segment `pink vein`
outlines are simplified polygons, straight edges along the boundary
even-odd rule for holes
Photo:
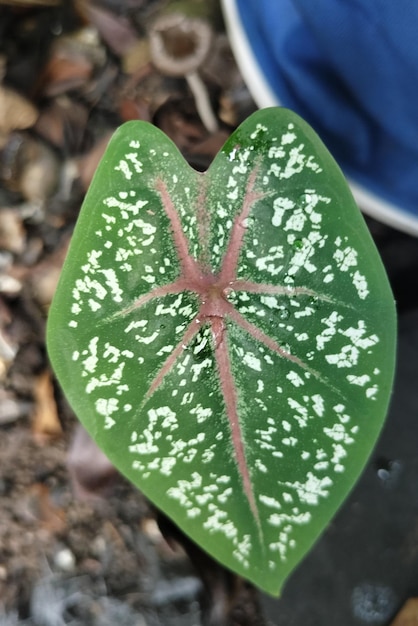
[[[181,268],[181,275],[191,280],[199,280],[201,273],[200,269],[197,263],[193,258],[189,251],[188,242],[183,230],[180,218],[173,204],[169,193],[165,184],[161,179],[157,179],[156,184],[156,188],[160,195],[164,209],[171,225],[171,229]]]
[[[181,340],[168,357],[154,379],[144,399],[144,403],[149,397],[151,397],[155,391],[160,385],[165,377],[170,371],[174,365],[177,359],[182,353],[187,345],[191,342],[193,338],[204,323],[204,321],[199,321],[197,317],[189,324]]]
[[[266,283],[256,283],[249,281],[238,279],[230,283],[230,289],[233,291],[246,291],[250,293],[265,295],[285,295],[290,297],[300,295],[306,295],[327,302],[335,304],[335,300],[326,295],[304,287],[290,287],[278,285],[273,285]]]
[[[233,281],[236,276],[238,262],[243,240],[245,234],[246,228],[243,223],[246,218],[248,218],[252,205],[258,200],[266,196],[266,194],[254,191],[255,182],[259,168],[255,167],[249,176],[244,197],[242,210],[235,218],[232,228],[228,246],[222,262],[222,268],[219,277],[219,282]]]
[[[117,313],[111,318],[124,316],[139,308],[155,298],[163,297],[172,294],[178,294],[186,290],[190,290],[190,279],[180,277],[180,278],[173,282],[162,286],[156,287],[151,291],[141,296],[129,306]]]
[[[228,305],[232,308],[228,309],[228,314],[231,319],[252,336],[252,337],[266,346],[281,357],[294,363],[306,371],[307,371],[323,382],[324,382],[319,373],[312,369],[303,361],[282,348],[279,344],[253,324],[245,319],[232,305]]]
[[[207,187],[207,179],[202,175],[200,180],[201,186],[197,204],[197,220],[199,241],[201,252],[201,265],[206,274],[210,274],[210,257],[208,248],[210,227],[209,214],[205,205],[205,199]]]
[[[244,491],[257,524],[260,535],[261,533],[261,527],[259,515],[256,504],[249,471],[247,463],[242,434],[238,413],[236,388],[230,366],[230,362],[226,340],[226,329],[224,319],[220,318],[213,318],[211,321],[212,332],[215,344],[215,354],[222,393],[225,400],[226,410],[230,424],[232,440],[236,459],[242,480]]]

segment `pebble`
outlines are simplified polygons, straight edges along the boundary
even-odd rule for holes
[[[57,568],[64,572],[71,572],[74,570],[76,563],[75,557],[72,551],[67,548],[63,548],[57,552],[54,558],[54,563]]]

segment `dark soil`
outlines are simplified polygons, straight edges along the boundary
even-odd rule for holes
[[[0,626],[113,626],[223,626],[274,624],[292,626],[387,624],[406,598],[418,593],[418,514],[417,481],[418,241],[369,219],[369,225],[387,268],[400,312],[399,374],[388,425],[361,481],[325,535],[290,580],[280,601],[269,600],[210,560],[156,512],[138,491],[112,472],[96,483],[94,471],[85,466],[88,477],[82,485],[67,458],[77,423],[49,369],[44,341],[47,312],[82,199],[111,132],[123,121],[138,118],[152,121],[170,135],[193,166],[204,171],[230,132],[255,108],[229,52],[217,3],[192,0],[183,3],[209,18],[215,31],[212,53],[202,73],[220,123],[218,131],[208,132],[199,117],[185,79],[166,77],[151,65],[147,43],[149,23],[168,5],[164,0],[82,1],[64,2],[0,2],[0,76],[13,104],[6,108],[4,91],[0,97]],[[14,100],[16,92],[25,100]]]

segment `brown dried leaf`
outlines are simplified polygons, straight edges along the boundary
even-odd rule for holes
[[[62,533],[66,526],[65,514],[64,510],[59,508],[54,505],[51,499],[50,491],[47,485],[40,483],[36,483],[30,487],[29,494],[35,517],[41,524],[43,529],[52,535]]]
[[[81,144],[85,132],[88,119],[88,112],[87,107],[82,104],[70,99],[64,95],[53,100],[46,108],[42,110],[35,126],[35,131],[42,137],[60,149],[67,149],[78,148]]]
[[[87,190],[95,172],[99,162],[103,155],[113,133],[113,131],[107,134],[83,157],[77,160],[76,164],[78,169],[81,182],[84,190]]]
[[[151,59],[150,55],[149,44],[147,40],[141,39],[143,40],[136,40],[135,43],[128,48],[123,55],[122,66],[123,71],[127,74],[132,74],[145,67],[149,64]]]
[[[86,431],[81,424],[78,424],[75,430],[74,437],[69,449],[67,463],[74,492],[77,498],[84,500],[93,501],[97,499],[104,498],[111,493],[113,488],[119,477],[118,472]]]
[[[119,103],[118,110],[119,115],[122,121],[139,120],[151,121],[151,117],[149,109],[149,103],[143,99],[139,97],[132,99],[126,97],[122,97]]]
[[[93,68],[92,64],[87,60],[80,57],[76,58],[67,57],[58,55],[51,58],[45,69],[43,81],[45,83],[44,94],[50,96],[55,96],[78,88],[84,85],[90,78],[92,74]]]
[[[32,419],[32,431],[36,439],[41,443],[62,435],[62,430],[58,415],[56,403],[54,397],[54,391],[50,372],[46,370],[35,381],[34,393],[35,407]]]
[[[106,61],[106,52],[100,42],[97,32],[94,28],[85,27],[69,34],[60,36],[55,40],[50,52],[50,57],[39,82],[38,89],[43,95],[54,96],[59,95],[78,88],[87,88],[89,82],[93,75],[94,70],[104,65]]]
[[[137,36],[129,21],[126,18],[118,16],[111,12],[102,8],[89,4],[87,7],[87,13],[92,24],[96,27],[102,38],[113,52],[119,56],[123,56],[133,46],[137,43]]]
[[[208,155],[212,160],[222,147],[228,138],[230,134],[229,130],[224,129],[220,129],[209,136],[205,138],[200,142],[192,145],[190,148],[190,154],[197,154]]]
[[[404,605],[390,626],[418,626],[418,598],[410,598]]]

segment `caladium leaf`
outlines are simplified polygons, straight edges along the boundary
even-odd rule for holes
[[[48,347],[53,367],[76,414],[117,468],[217,560],[272,594],[278,593],[286,577],[307,552],[345,498],[364,465],[382,425],[392,385],[395,345],[395,306],[382,264],[341,172],[317,136],[298,116],[288,110],[273,108],[256,112],[233,133],[206,173],[192,171],[171,141],[160,131],[146,122],[128,122],[115,133],[87,194],[48,319]]]

